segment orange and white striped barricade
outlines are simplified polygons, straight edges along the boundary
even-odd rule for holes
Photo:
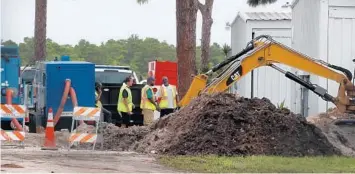
[[[69,138],[69,145],[68,150],[70,150],[71,146],[75,143],[92,143],[93,145],[93,151],[95,148],[96,142],[98,134],[98,131],[101,113],[102,112],[101,108],[91,107],[74,107],[72,121],[71,132]],[[74,126],[74,124],[78,125],[78,121],[94,121],[96,126],[95,131],[95,133],[83,133],[77,132],[77,129],[73,130]]]
[[[14,141],[19,141],[24,148],[25,132],[25,120],[27,113],[28,115],[27,109],[24,105],[8,104],[0,104],[1,106],[0,113],[0,117],[3,118],[13,118],[17,119],[19,118],[23,118],[22,125],[23,130],[22,131],[12,130],[10,131],[1,129],[0,140],[3,141],[13,142]]]

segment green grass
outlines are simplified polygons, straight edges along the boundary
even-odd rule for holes
[[[233,157],[215,156],[163,156],[159,158],[161,164],[180,170],[190,172],[229,172],[277,172],[312,172],[325,173],[331,172],[335,173],[342,172],[355,172],[355,158],[347,157],[296,157],[286,157],[264,156]]]

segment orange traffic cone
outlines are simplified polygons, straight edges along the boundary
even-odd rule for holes
[[[53,113],[52,108],[49,108],[47,122],[45,133],[45,140],[44,144],[41,149],[44,150],[58,150],[57,146],[56,148],[56,143],[54,131],[53,117]]]

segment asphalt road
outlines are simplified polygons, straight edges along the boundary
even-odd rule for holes
[[[115,173],[153,173],[170,173],[175,171],[173,170],[162,166],[157,163],[154,157],[133,152],[123,152],[101,151],[79,150],[64,150],[52,151],[40,150],[40,148],[10,149],[5,149],[1,148],[1,172],[10,172],[8,173],[16,172],[27,173],[31,172],[50,173]]]

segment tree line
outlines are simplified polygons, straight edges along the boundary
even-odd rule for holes
[[[204,4],[201,0],[176,0],[176,27],[177,47],[178,73],[179,94],[181,98],[187,91],[193,79],[192,74],[197,74],[198,70],[201,72],[205,72],[210,68],[208,68],[211,51],[210,46],[211,28],[213,23],[212,14],[214,0],[205,0]],[[202,30],[201,49],[202,53],[200,57],[202,62],[199,66],[194,63],[196,58],[196,51],[197,49],[195,39],[196,41],[196,30],[197,14],[199,10],[202,15]],[[264,4],[268,4],[276,2],[278,0],[246,0],[248,5],[254,7]],[[137,3],[142,4],[149,3],[150,0],[136,0]]]
[[[205,0],[204,5],[198,0],[176,0],[176,25],[177,31],[176,35],[177,39],[176,53],[176,57],[178,65],[178,75],[179,93],[180,97],[184,96],[188,89],[192,80],[192,75],[198,73],[198,69],[203,72],[207,70],[210,62],[209,58],[211,57],[212,52],[210,48],[210,43],[211,27],[213,23],[212,14],[213,4],[214,0]],[[38,60],[42,60],[46,57],[46,48],[47,47],[46,40],[47,7],[47,0],[36,0],[35,11],[35,39],[34,44],[35,54],[34,58]],[[202,64],[196,64],[196,57],[198,48],[196,45],[196,26],[197,12],[200,11],[202,15],[202,38],[201,42],[202,46],[202,52],[201,56]],[[275,3],[278,0],[245,0],[249,5],[254,7],[263,4]],[[148,2],[150,0],[136,0],[137,3],[143,4]]]
[[[126,39],[119,39],[117,40],[111,39],[98,45],[92,43],[82,38],[77,44],[73,45],[57,43],[51,39],[47,38],[46,43],[46,60],[54,60],[57,56],[59,59],[61,55],[70,55],[71,60],[92,62],[96,64],[115,65],[122,65],[129,66],[139,75],[144,78],[147,76],[148,68],[148,62],[155,60],[176,61],[176,48],[175,46],[164,41],[160,41],[157,39],[148,37],[146,38],[141,38],[137,35],[132,35]],[[19,47],[19,52],[22,64],[22,66],[33,64],[35,59],[35,42],[33,37],[25,37],[23,41],[19,43],[12,41],[13,40],[2,41],[2,45],[14,45]],[[224,60],[226,52],[225,54],[226,45],[222,46],[217,43],[213,43],[210,47],[211,51],[209,62],[210,67]],[[201,57],[201,50],[199,46],[196,47],[196,57]],[[200,66],[201,59],[196,58],[196,64]]]

